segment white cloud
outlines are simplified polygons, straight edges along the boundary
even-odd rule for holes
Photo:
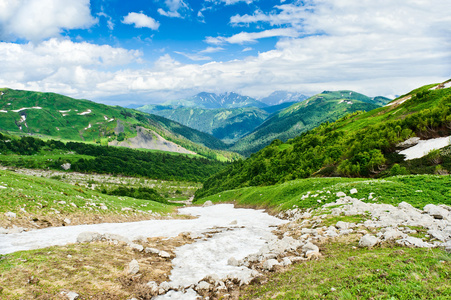
[[[299,32],[292,28],[277,28],[258,32],[242,32],[234,35],[230,37],[207,37],[205,41],[210,44],[218,45],[226,43],[235,44],[241,44],[245,43],[254,42],[259,39],[273,37],[295,37],[299,36]]]
[[[142,13],[140,13],[130,12],[128,15],[123,18],[122,23],[132,25],[136,28],[143,28],[143,27],[152,29],[153,30],[158,30],[160,23],[154,19]]]
[[[223,3],[226,5],[232,5],[240,2],[244,2],[248,4],[250,4],[254,2],[256,2],[259,0],[206,0],[206,2],[212,2],[216,4]]]
[[[110,16],[103,12],[101,12],[97,14],[99,17],[103,17],[105,18],[107,22],[107,26],[110,31],[114,30],[115,25],[111,17],[112,16]]]
[[[214,53],[219,52],[225,50],[224,48],[220,47],[207,47],[207,48],[199,52],[200,53]]]
[[[91,16],[90,5],[90,0],[2,0],[0,3],[0,40],[15,40],[18,38],[35,41],[58,36],[62,30],[69,29],[89,28],[98,21]]]
[[[186,13],[191,11],[191,10],[188,4],[187,4],[182,0],[166,0],[164,1],[165,5],[168,9],[167,11],[161,8],[158,9],[158,13],[161,15],[168,17],[175,18],[184,18],[184,17]]]
[[[177,51],[174,52],[180,55],[184,56],[190,59],[190,60],[197,61],[202,61],[211,60],[211,58],[210,57],[198,54],[193,54]]]
[[[162,56],[153,66],[134,70],[130,64],[136,62],[143,56],[141,52],[84,43],[76,43],[54,39],[37,45],[30,44],[20,45],[0,42],[0,86],[58,92],[72,96],[93,99],[118,95],[159,94],[173,97],[192,94],[199,91],[221,92],[234,91],[256,97],[265,96],[276,90],[287,90],[314,93],[324,90],[351,89],[371,96],[402,94],[424,84],[443,81],[451,77],[451,15],[451,2],[441,0],[417,1],[395,1],[381,0],[376,3],[366,0],[318,0],[313,10],[304,12],[303,20],[295,25],[287,18],[282,25],[292,26],[286,29],[295,30],[299,37],[275,35],[276,31],[271,31],[216,38],[217,44],[253,41],[266,36],[277,36],[281,37],[274,49],[241,59],[219,62],[196,63],[184,64],[167,55]],[[257,21],[269,23],[277,19],[277,14],[288,10],[276,10],[272,19]],[[212,53],[214,47],[209,47],[198,54]]]

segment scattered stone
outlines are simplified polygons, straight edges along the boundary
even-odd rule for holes
[[[343,192],[337,192],[336,195],[338,197],[346,197],[346,194]]]
[[[228,225],[237,225],[238,224],[237,220],[235,220],[233,221]]]
[[[235,266],[239,266],[239,264],[237,260],[233,257],[230,257],[227,262],[228,265]]]
[[[108,210],[108,207],[103,203],[100,204],[100,209],[104,210]]]
[[[148,247],[146,247],[144,251],[146,252],[144,253],[159,254],[160,252],[160,250],[154,248]]]
[[[198,292],[201,291],[210,291],[212,287],[209,283],[205,281],[202,281],[198,283],[196,289]]]
[[[358,190],[355,188],[354,188],[350,190],[350,194],[352,194],[350,195],[358,193]]]
[[[139,271],[139,266],[138,262],[134,259],[129,263],[128,274],[130,275],[134,275],[138,273]]]
[[[287,266],[292,264],[292,260],[291,262],[290,258],[286,257],[285,256],[282,260],[282,265]]]
[[[159,288],[158,284],[154,281],[149,281],[146,285],[150,290],[152,294],[158,294]]]
[[[59,201],[56,203],[63,205],[67,204],[66,203],[66,201]]]
[[[0,189],[6,189],[8,187],[2,186],[0,186]]]
[[[96,232],[83,232],[78,235],[77,240],[78,243],[87,243],[101,240],[102,236],[102,235]]]
[[[70,224],[71,224],[71,220],[67,218],[66,217],[63,221],[65,222],[63,223]]]
[[[69,292],[62,291],[64,292],[59,293],[67,299],[70,300],[75,300],[79,298],[79,295],[76,293],[71,291]]]
[[[376,237],[372,235],[368,234],[366,234],[360,239],[359,243],[359,247],[365,248],[364,247],[370,248],[376,245],[379,241],[380,240]]]
[[[448,210],[442,207],[434,205],[435,204],[429,204],[425,206],[423,210],[427,213],[432,216],[436,219],[440,219],[451,220],[450,213]]]
[[[16,213],[11,212],[7,212],[3,214],[8,218],[15,218],[17,217]]]
[[[133,209],[128,207],[125,207],[120,210],[122,211],[133,211]]]
[[[65,163],[61,165],[61,168],[65,170],[69,170],[71,168],[71,164],[69,163]]]
[[[209,200],[205,202],[202,206],[204,207],[208,207],[213,205],[212,201]]]
[[[331,292],[335,292],[336,290],[333,286],[331,289]]]
[[[275,266],[279,265],[278,261],[275,259],[269,259],[265,261],[262,266],[264,270],[265,269],[271,271],[273,270]]]
[[[133,243],[130,243],[129,246],[133,249],[138,251],[141,252],[144,250],[144,247],[141,245]]]
[[[163,258],[170,258],[171,256],[171,254],[165,251],[159,251],[159,254],[158,255]]]

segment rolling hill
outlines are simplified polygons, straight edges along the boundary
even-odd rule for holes
[[[276,140],[266,147],[245,160],[238,161],[208,179],[201,190],[196,193],[196,197],[201,197],[232,189],[250,186],[262,186],[285,182],[294,179],[316,176],[378,177],[388,175],[430,173],[445,174],[451,172],[451,158],[449,149],[432,151],[427,157],[405,161],[403,155],[397,153],[400,143],[414,136],[424,139],[451,135],[451,80],[444,83],[424,86],[396,99],[387,105],[367,112],[356,112],[349,114],[333,123],[325,123],[286,142]],[[323,101],[317,98],[313,101]]]
[[[105,145],[117,145],[132,148],[142,148],[184,153],[196,153],[210,158],[227,160],[236,157],[235,154],[222,151],[228,148],[226,144],[210,135],[190,128],[162,117],[116,106],[115,107],[101,104],[86,100],[78,100],[58,94],[6,89],[0,89],[0,130],[15,134],[35,135],[47,138],[89,142]]]
[[[368,111],[376,108],[383,104],[388,103],[389,99],[381,97],[371,98],[355,92],[349,91],[336,91],[334,92],[326,91],[301,102],[296,103],[275,114],[252,132],[235,143],[230,149],[246,156],[257,151],[271,143],[275,139],[279,139],[283,141],[293,138],[306,131],[314,128],[324,122],[334,121],[347,114],[357,111]]]

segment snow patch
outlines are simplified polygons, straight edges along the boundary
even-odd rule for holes
[[[395,105],[393,104],[399,105],[410,99],[411,99],[412,96],[408,95],[410,96],[407,96],[397,100],[391,102],[386,105],[385,106],[385,107]]]
[[[409,160],[413,159],[420,158],[426,155],[432,150],[440,149],[445,147],[451,144],[451,136],[447,136],[449,137],[444,137],[426,140],[420,140],[415,146],[411,147],[399,152],[399,154],[402,154],[406,156],[405,160]]]
[[[9,111],[4,110],[0,110],[1,113],[7,113]]]
[[[40,107],[36,106],[38,107],[25,108],[21,108],[17,110],[11,110],[14,112],[19,112],[23,110],[32,109],[42,109],[42,107]]]
[[[67,113],[71,111],[71,109],[67,110],[59,110],[60,113]]]
[[[86,130],[92,127],[93,126],[89,123],[88,127],[87,127],[83,129]]]
[[[78,115],[86,115],[91,113],[92,112],[89,108],[87,111],[79,113],[76,114]]]

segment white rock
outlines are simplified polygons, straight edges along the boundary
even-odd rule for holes
[[[129,246],[133,249],[137,250],[137,251],[141,252],[145,249],[144,248],[142,245],[133,243],[130,243]]]
[[[319,250],[318,246],[317,246],[310,242],[309,242],[302,247],[303,252],[311,251],[315,252],[319,252]]]
[[[279,265],[278,261],[275,259],[269,259],[265,261],[262,266],[263,268],[270,271],[274,269],[275,266]]]
[[[65,205],[66,203],[66,201],[59,201],[58,204],[60,204]]]
[[[380,237],[384,239],[385,240],[395,240],[401,238],[406,237],[406,234],[403,233],[397,229],[390,227],[388,228],[382,229],[378,235]]]
[[[128,207],[125,207],[120,210],[124,211],[133,211],[133,209]]]
[[[65,222],[63,223],[70,224],[71,224],[71,220],[67,218],[66,217],[63,221]]]
[[[231,222],[230,221],[229,225],[237,225],[238,224],[237,220],[235,220]]]
[[[342,230],[352,228],[356,226],[354,223],[350,223],[341,221],[338,221],[335,226],[337,229]]]
[[[160,252],[160,250],[154,248],[148,247],[146,247],[144,251],[146,252],[144,253],[159,254]]]
[[[449,217],[450,213],[448,210],[443,208],[444,207],[437,206],[433,204],[429,204],[425,206],[423,210],[427,213],[432,216],[436,219],[441,219],[450,220],[451,218]]]
[[[138,262],[134,259],[129,263],[128,274],[130,275],[134,275],[138,273],[139,271],[139,266]]]
[[[355,188],[354,188],[350,190],[350,194],[352,194],[350,195],[358,193],[358,190]]]
[[[172,255],[165,251],[159,251],[159,254],[158,255],[163,258],[170,258],[171,256]]]
[[[8,218],[15,218],[17,217],[16,213],[11,212],[7,212],[3,214]]]
[[[205,202],[202,206],[204,207],[208,207],[213,205],[212,201],[209,200]]]
[[[212,287],[209,283],[205,281],[200,281],[202,282],[199,282],[196,288],[197,291],[207,291],[211,290],[211,286]]]
[[[379,241],[380,240],[376,237],[372,235],[368,234],[366,234],[360,239],[359,243],[359,247],[366,247],[370,248],[377,244]]]
[[[108,207],[103,203],[100,204],[100,209],[104,210],[108,210]]]
[[[398,244],[410,247],[426,248],[430,248],[434,247],[434,245],[423,241],[422,239],[414,237],[408,236],[407,237],[400,240],[396,241]]]
[[[347,195],[343,192],[337,192],[336,195],[338,197],[344,197]]]
[[[285,256],[282,260],[282,265],[287,266],[292,264],[292,260],[291,262],[290,258],[286,257]]]
[[[150,290],[152,294],[157,294],[159,290],[159,288],[158,284],[154,281],[149,281],[146,285]]]
[[[239,264],[237,260],[233,257],[230,257],[227,262],[228,265],[233,266],[239,266]]]
[[[66,299],[71,300],[75,300],[79,298],[79,295],[76,293],[71,291],[69,292],[61,292],[61,296],[62,295],[66,297]]]
[[[0,189],[6,189],[8,187],[2,186],[0,186]]]
[[[172,287],[170,283],[165,281],[166,282],[162,282],[159,286],[159,289],[162,290],[166,291],[165,292],[169,291]]]
[[[102,236],[102,235],[96,232],[83,232],[78,235],[77,240],[78,243],[87,243],[95,241],[101,240]]]
[[[66,164],[62,164],[61,167],[62,168],[65,170],[69,170],[71,168],[71,164],[69,163],[64,163]]]

